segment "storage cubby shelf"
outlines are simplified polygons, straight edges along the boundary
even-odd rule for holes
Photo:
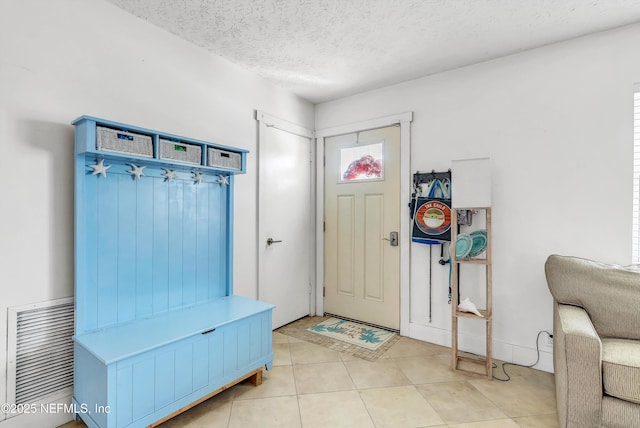
[[[198,170],[216,172],[226,174],[242,174],[246,172],[246,156],[247,150],[235,148],[209,142],[144,128],[85,115],[78,118],[72,122],[76,129],[76,134],[83,134],[83,144],[76,144],[76,154],[94,154],[98,158],[120,160],[124,162],[136,162],[185,170],[197,168]],[[99,134],[101,127],[122,133],[121,137],[125,140],[134,136],[147,137],[151,139],[153,148],[151,156],[112,149],[107,150],[98,148]],[[160,147],[162,141],[177,143],[178,147],[188,145],[200,148],[201,152],[200,158],[197,164],[174,159],[162,158]],[[217,153],[221,152],[240,161],[237,168],[221,165],[211,166],[212,156],[209,149]]]

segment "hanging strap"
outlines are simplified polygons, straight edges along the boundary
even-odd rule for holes
[[[432,180],[429,187],[429,191],[427,197],[432,198],[443,198],[442,193],[442,188],[440,180],[436,179],[435,179],[433,180]]]
[[[432,198],[447,199],[451,199],[451,183],[449,178],[444,178],[442,179],[435,179],[430,182],[427,197]]]
[[[413,204],[413,211],[411,216],[412,220],[412,231],[415,221],[415,216],[417,211],[418,205],[418,192],[414,193]]]
[[[451,199],[451,182],[449,178],[443,178],[445,179],[441,179],[441,181],[440,185],[445,199]]]

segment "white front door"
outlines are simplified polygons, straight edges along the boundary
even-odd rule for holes
[[[374,130],[332,137],[325,139],[324,207],[325,229],[325,271],[324,275],[325,297],[324,306],[325,312],[395,329],[400,328],[400,248],[397,242],[393,242],[392,235],[400,232],[400,126],[391,126]]]
[[[310,314],[311,272],[310,266],[313,243],[313,220],[311,208],[312,197],[310,151],[311,139],[260,123],[259,171],[258,248],[259,254],[258,299],[276,305],[273,314],[273,325],[274,329]]]

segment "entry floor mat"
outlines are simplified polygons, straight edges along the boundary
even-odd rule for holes
[[[277,332],[329,348],[338,352],[343,352],[368,361],[375,361],[401,338],[398,334],[386,330],[332,317],[306,317],[292,323],[279,328]]]

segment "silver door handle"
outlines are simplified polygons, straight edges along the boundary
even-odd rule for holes
[[[275,240],[271,238],[268,238],[267,241],[267,245],[269,246],[275,243],[280,243],[284,241],[280,240]]]
[[[398,246],[398,232],[394,231],[390,232],[389,238],[381,238],[384,240],[389,241],[391,246]]]

